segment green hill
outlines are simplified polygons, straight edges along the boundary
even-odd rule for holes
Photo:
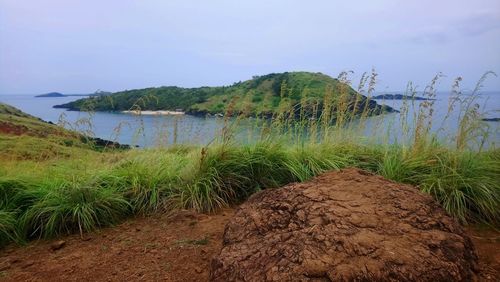
[[[306,113],[311,113],[315,108],[321,111],[326,93],[330,93],[333,99],[339,99],[344,96],[353,108],[355,103],[359,109],[363,109],[368,102],[367,107],[373,115],[379,113],[383,110],[389,112],[394,111],[392,108],[378,105],[375,101],[369,101],[365,97],[357,93],[349,86],[331,77],[320,73],[302,72],[286,72],[284,73],[274,73],[262,76],[257,76],[247,81],[235,83],[231,86],[184,88],[171,86],[167,87],[149,88],[117,92],[105,97],[93,97],[82,99],[54,107],[72,110],[119,111],[135,109],[148,110],[172,110],[181,109],[189,114],[198,115],[225,113],[229,112],[233,115],[244,113],[250,116],[271,116],[284,107],[294,109],[297,114],[300,110],[301,106]]]

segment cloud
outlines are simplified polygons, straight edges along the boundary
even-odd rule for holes
[[[410,42],[417,44],[444,44],[450,41],[451,39],[449,35],[445,32],[427,32],[410,38]]]
[[[480,14],[465,17],[437,25],[425,27],[425,26],[420,29],[414,30],[415,35],[408,37],[408,41],[417,44],[437,44],[439,45],[448,43],[452,41],[461,40],[466,40],[472,37],[476,37],[484,35],[490,32],[500,31],[500,15],[496,15],[491,13],[482,13]]]
[[[464,36],[479,36],[486,33],[496,30],[500,30],[500,16],[491,14],[483,14],[468,18],[463,20],[457,24],[457,29],[458,33]]]

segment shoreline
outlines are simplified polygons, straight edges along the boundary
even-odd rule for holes
[[[155,111],[147,110],[143,111],[137,110],[130,110],[128,111],[121,111],[121,113],[139,115],[185,115],[185,112],[179,111],[173,111],[163,110]]]

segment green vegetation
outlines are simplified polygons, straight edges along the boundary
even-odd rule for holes
[[[95,150],[91,143],[91,139],[81,134],[67,130],[53,124],[48,123],[27,114],[13,107],[0,103],[0,158],[5,159],[15,159],[20,160],[24,159],[31,160],[39,160],[52,159],[58,157],[70,157],[75,149]]]
[[[483,222],[498,226],[500,219],[500,187],[497,179],[500,174],[500,150],[493,147],[484,149],[481,145],[487,135],[481,115],[473,105],[475,94],[464,97],[456,85],[450,103],[450,110],[459,109],[458,130],[450,137],[454,145],[443,145],[431,129],[433,122],[433,100],[422,101],[417,107],[415,120],[407,121],[408,108],[416,105],[405,100],[398,119],[406,135],[396,142],[374,142],[363,137],[363,125],[370,110],[366,106],[359,114],[350,111],[359,100],[334,99],[329,95],[323,96],[323,110],[318,119],[311,119],[307,114],[299,113],[299,119],[293,117],[293,107],[281,100],[277,114],[271,121],[256,120],[261,126],[255,142],[240,144],[235,141],[234,132],[242,118],[226,118],[218,140],[204,147],[173,145],[169,147],[122,151],[110,150],[94,150],[90,144],[82,142],[79,134],[72,132],[73,140],[66,134],[35,135],[38,126],[53,127],[28,116],[4,112],[1,121],[8,120],[27,128],[22,134],[4,129],[12,125],[0,127],[0,146],[4,146],[0,154],[0,243],[5,244],[12,241],[22,242],[32,238],[47,237],[76,232],[83,233],[100,227],[112,225],[129,216],[185,208],[208,212],[243,201],[250,195],[262,189],[276,188],[291,182],[304,181],[325,171],[353,167],[364,169],[401,183],[408,183],[431,195],[452,215],[462,222]],[[424,93],[427,98],[434,98],[433,81]],[[372,130],[385,132],[384,124],[375,125]],[[336,97],[348,97],[350,87]],[[203,244],[204,241],[192,241],[188,244]],[[374,88],[370,82],[367,91]],[[57,148],[50,152],[51,145]],[[375,81],[367,77],[364,81]],[[235,110],[229,106],[226,111]]]
[[[24,233],[31,237],[40,235],[46,237],[65,233],[90,231],[99,226],[106,226],[115,223],[126,214],[129,208],[129,203],[125,200],[123,195],[112,189],[100,189],[95,186],[86,186],[76,180],[71,181],[59,180],[53,180],[37,185],[36,189],[30,190],[31,196],[37,200],[20,216],[19,221],[20,225],[24,227]]]
[[[85,126],[72,127],[78,129],[82,132],[76,132],[76,130],[69,130],[51,123],[48,123],[37,118],[29,115],[13,107],[0,103],[0,159],[31,160],[48,160],[58,158],[70,158],[74,157],[75,153],[81,154],[82,149],[91,155],[97,151],[101,151],[107,149],[126,149],[130,146],[123,145],[93,137],[85,125],[90,122],[90,118],[83,118],[76,122]]]
[[[270,117],[278,113],[281,107],[286,106],[294,109],[295,115],[299,114],[301,107],[311,116],[315,110],[319,115],[322,109],[325,95],[329,95],[338,100],[345,99],[352,101],[358,100],[356,109],[360,112],[367,105],[371,110],[371,114],[377,114],[383,111],[392,111],[390,107],[382,107],[374,101],[370,101],[355,91],[345,83],[320,73],[298,72],[284,72],[255,77],[250,80],[236,83],[230,86],[189,88],[169,87],[150,88],[118,92],[108,96],[101,96],[82,99],[62,105],[56,106],[73,110],[108,111],[141,110],[171,110],[182,109],[190,114],[199,115],[224,113],[236,116],[243,114],[247,116],[263,116]],[[228,111],[228,105],[232,105],[231,111]]]
[[[408,155],[396,148],[332,144],[326,143],[293,147],[273,142],[261,142],[251,145],[241,146],[220,145],[204,149],[188,149],[188,155],[172,149],[153,149],[142,152],[133,151],[124,153],[114,161],[98,165],[94,162],[77,166],[75,162],[85,162],[78,160],[57,164],[59,168],[46,168],[30,177],[30,162],[8,171],[0,180],[3,196],[0,218],[2,229],[2,240],[34,238],[89,231],[99,227],[111,225],[128,216],[178,208],[189,208],[201,211],[214,211],[219,208],[241,202],[251,194],[265,188],[275,188],[294,181],[304,181],[324,171],[349,167],[359,167],[398,181],[417,185],[440,201],[445,209],[462,221],[484,221],[492,223],[498,222],[500,194],[496,178],[500,171],[500,151],[496,150],[471,155],[467,152],[449,152],[435,147],[424,156]],[[39,166],[48,166],[55,163],[46,161]],[[97,165],[100,169],[90,169]]]

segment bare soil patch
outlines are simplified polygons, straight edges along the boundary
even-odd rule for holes
[[[199,214],[188,211],[177,212],[173,215],[158,215],[130,220],[116,227],[103,229],[98,232],[86,234],[81,238],[78,234],[52,240],[43,240],[31,243],[26,247],[10,246],[0,252],[0,280],[5,281],[208,281],[211,258],[220,250],[222,234],[228,219],[233,214],[233,210],[229,209],[214,215]]]
[[[17,125],[7,122],[0,122],[0,134],[5,134],[16,135],[18,136],[24,134],[29,131],[27,127],[19,125]]]

